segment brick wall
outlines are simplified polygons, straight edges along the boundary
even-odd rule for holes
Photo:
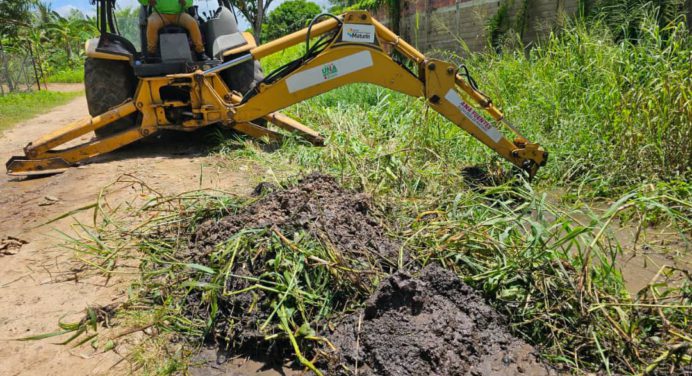
[[[502,1],[509,1],[510,6],[509,13],[512,24],[521,8],[524,4],[524,0],[402,0],[402,5],[400,23],[400,33],[402,37],[424,52],[434,49],[442,49],[462,52],[461,43],[466,43],[472,52],[486,49],[489,43],[486,28],[489,19],[498,12]],[[573,15],[578,9],[578,0],[528,0],[526,24],[523,36],[523,43],[530,43],[547,34],[562,19],[561,15]],[[388,24],[387,9],[381,9],[374,13],[377,18]]]

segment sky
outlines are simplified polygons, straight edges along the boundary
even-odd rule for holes
[[[95,15],[95,6],[91,5],[89,0],[48,0],[52,4],[52,8],[62,15],[68,14],[73,9],[77,9],[88,15]],[[218,3],[217,0],[194,0],[194,4],[199,5],[201,11],[211,8],[215,9]],[[117,7],[126,7],[139,6],[138,0],[116,0]],[[238,12],[238,18],[240,29],[243,30],[249,28],[249,24]],[[325,10],[329,7],[330,1],[328,0],[311,0],[319,5]],[[273,9],[285,0],[274,0],[269,8],[270,12]]]

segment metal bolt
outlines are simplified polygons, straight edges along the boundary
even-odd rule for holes
[[[428,65],[428,69],[431,71],[434,71],[436,67],[435,63],[431,63]]]
[[[454,69],[452,67],[448,67],[447,69],[447,73],[451,75],[454,73]]]
[[[360,18],[362,19],[360,20],[366,20],[367,17],[366,14],[361,14]]]
[[[440,100],[440,97],[438,95],[434,95],[430,97],[429,101],[434,104],[438,104]]]

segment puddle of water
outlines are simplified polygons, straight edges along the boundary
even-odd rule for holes
[[[622,223],[618,220],[613,220],[605,233],[619,244],[622,252],[616,257],[616,265],[622,274],[626,288],[633,297],[644,288],[650,284],[661,268],[665,265],[684,270],[692,270],[692,255],[689,244],[685,241],[681,234],[663,225],[639,229],[636,223]],[[592,203],[580,210],[574,210],[569,213],[575,221],[584,224],[591,223],[591,218],[586,213],[590,211],[596,214],[604,214],[612,203],[603,201]],[[564,208],[565,204],[562,200],[566,192],[560,189],[545,192],[548,202],[552,205]]]

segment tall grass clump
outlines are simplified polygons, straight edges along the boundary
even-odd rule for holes
[[[661,180],[689,180],[691,175],[692,145],[692,41],[683,22],[659,26],[655,19],[647,18],[641,22],[637,39],[617,39],[602,20],[577,20],[529,50],[518,49],[500,54],[492,53],[474,54],[464,62],[472,67],[483,87],[528,134],[545,145],[553,157],[546,168],[550,180],[563,183],[587,184],[602,194],[611,194],[624,187]]]

